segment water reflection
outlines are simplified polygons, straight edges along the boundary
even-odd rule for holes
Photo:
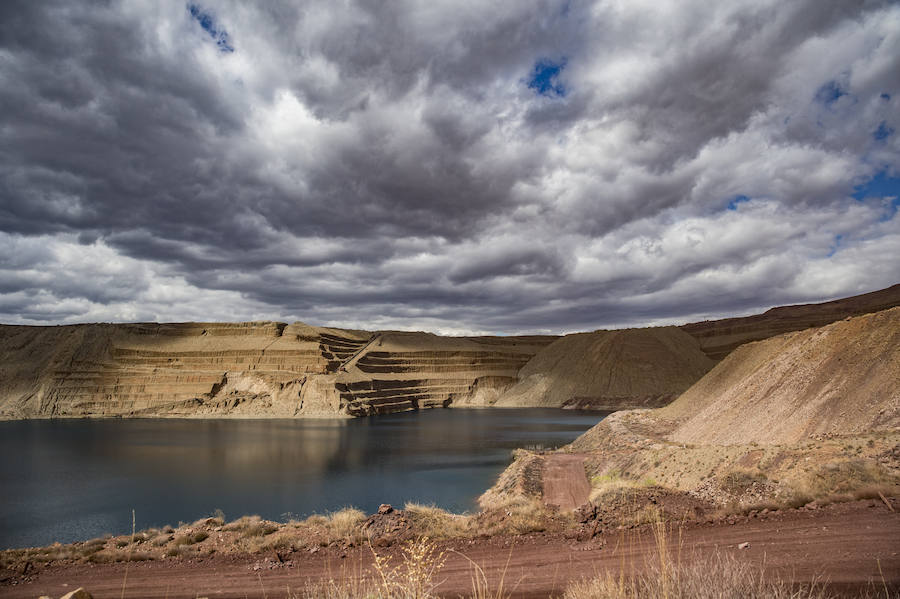
[[[532,409],[514,410],[468,410],[454,409],[417,412],[351,420],[181,420],[30,421],[0,423],[0,445],[4,456],[17,456],[0,463],[0,548],[83,539],[109,532],[120,533],[130,530],[131,508],[136,510],[139,528],[193,520],[221,508],[230,518],[253,512],[272,519],[329,511],[351,504],[371,512],[382,502],[400,504],[409,500],[436,504],[460,512],[474,507],[474,498],[490,485],[509,460],[512,448],[530,445],[556,446],[568,442],[601,419],[604,414]]]

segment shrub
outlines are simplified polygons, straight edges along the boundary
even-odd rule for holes
[[[207,539],[210,535],[205,531],[201,530],[201,531],[194,532],[191,536],[191,542],[196,543],[201,542]]]

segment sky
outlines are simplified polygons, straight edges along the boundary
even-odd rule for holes
[[[755,313],[776,305],[821,301],[884,288],[900,280],[900,3],[864,0],[694,0],[291,2],[124,0],[120,2],[6,0],[0,4],[0,322],[33,324],[93,322],[273,320],[369,329],[410,329],[452,334],[550,333],[675,323]]]

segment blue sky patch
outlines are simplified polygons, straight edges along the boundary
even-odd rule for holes
[[[837,252],[841,245],[843,239],[843,235],[839,234],[835,235],[833,243],[828,252],[827,257],[831,257]]]
[[[527,83],[527,87],[534,90],[541,95],[565,97],[567,91],[563,85],[559,82],[558,77],[561,72],[565,67],[566,63],[566,59],[564,58],[557,62],[547,59],[542,59],[537,62]]]
[[[886,124],[886,121],[882,121],[876,130],[873,134],[874,139],[880,141],[885,139],[889,137],[895,130],[891,127]]]
[[[889,177],[886,171],[881,171],[867,182],[855,187],[855,191],[852,195],[856,200],[861,202],[867,198],[892,198],[887,208],[887,213],[879,220],[884,221],[891,220],[896,214],[900,205],[900,177]]]
[[[833,80],[828,82],[818,89],[815,95],[815,99],[828,107],[835,102],[841,97],[847,95],[847,91],[843,89],[837,81]]]
[[[730,199],[727,205],[727,210],[735,211],[738,209],[738,205],[742,203],[749,202],[750,198],[744,195],[737,195]]]
[[[215,42],[220,51],[226,53],[233,53],[235,48],[231,45],[227,31],[218,27],[211,15],[196,4],[191,3],[187,5],[188,10],[192,18],[200,24],[201,28],[205,30]]]

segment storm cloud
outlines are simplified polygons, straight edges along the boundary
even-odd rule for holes
[[[424,329],[448,333],[555,332],[678,322],[755,312],[780,304],[825,300],[886,287],[900,280],[900,6],[893,2],[833,0],[686,2],[547,1],[543,2],[274,2],[124,0],[120,2],[5,2],[0,5],[0,322],[42,324],[98,321],[277,320],[362,328]]]

